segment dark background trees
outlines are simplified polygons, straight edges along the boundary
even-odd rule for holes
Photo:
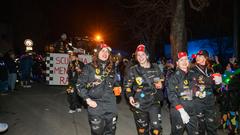
[[[131,2],[122,0],[120,0],[122,6],[126,9],[128,13],[125,17],[125,24],[131,31],[133,36],[137,42],[141,43],[145,43],[148,47],[152,56],[152,58],[156,58],[158,53],[162,57],[164,52],[156,49],[157,48],[164,48],[163,45],[165,43],[171,43],[171,58],[175,61],[177,56],[177,52],[182,51],[187,51],[187,41],[200,38],[210,38],[217,37],[232,36],[232,26],[233,22],[232,5],[232,1],[204,0],[154,0],[150,1],[146,0],[132,0]]]

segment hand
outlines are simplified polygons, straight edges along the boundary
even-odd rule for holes
[[[133,97],[129,97],[129,103],[133,106],[135,106],[135,101]]]
[[[190,117],[186,111],[185,112],[184,108],[181,108],[177,110],[180,112],[180,113],[183,123],[186,124],[190,121]]]
[[[89,106],[93,108],[96,108],[97,106],[97,105],[96,101],[94,101],[89,98],[87,98],[86,101]]]
[[[78,67],[75,68],[75,69],[77,72],[81,72],[81,69]]]

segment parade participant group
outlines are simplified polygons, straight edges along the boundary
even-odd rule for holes
[[[209,53],[205,50],[199,50],[197,54],[196,53],[195,63],[191,63],[186,52],[179,52],[177,56],[176,67],[174,71],[166,77],[157,64],[150,62],[149,53],[146,46],[143,43],[137,46],[134,54],[135,64],[131,63],[131,66],[126,66],[122,83],[122,91],[118,91],[124,96],[128,102],[130,110],[132,111],[136,126],[136,134],[141,135],[164,135],[161,122],[162,118],[161,110],[163,106],[162,103],[166,94],[170,104],[169,111],[171,126],[171,135],[183,135],[185,131],[190,135],[217,135],[217,130],[220,124],[217,119],[216,100],[214,93],[218,92],[222,85],[222,78],[220,73],[215,73],[213,69],[209,67]],[[93,57],[93,61],[90,63],[82,66],[75,83],[76,87],[73,88],[83,101],[87,104],[88,120],[92,135],[115,135],[117,127],[118,113],[117,108],[115,86],[121,84],[116,76],[116,72],[112,58],[111,49],[107,44],[100,44],[97,49]],[[77,105],[76,107],[71,109],[77,109]]]
[[[147,47],[143,44],[139,44],[136,48],[131,62],[125,62],[124,68],[116,67],[122,64],[115,64],[112,54],[112,48],[103,42],[97,46],[96,52],[94,52],[91,63],[85,64],[80,61],[75,53],[69,53],[69,62],[67,71],[68,77],[68,85],[66,89],[67,96],[67,100],[69,104],[69,113],[81,112],[83,107],[87,109],[89,127],[92,135],[115,135],[118,125],[118,115],[117,105],[119,96],[125,97],[129,106],[129,110],[133,113],[133,118],[135,122],[136,130],[136,134],[141,135],[165,135],[162,125],[162,115],[161,110],[165,109],[163,103],[168,103],[171,128],[171,135],[183,135],[185,131],[189,135],[218,135],[217,130],[222,124],[224,128],[228,129],[231,134],[239,134],[238,120],[239,102],[235,101],[235,106],[230,108],[236,108],[222,112],[222,123],[216,115],[219,111],[216,106],[219,101],[218,97],[223,96],[222,88],[226,85],[226,81],[222,77],[222,72],[213,68],[210,64],[209,53],[205,50],[199,50],[194,58],[194,62],[190,60],[187,53],[182,51],[178,51],[176,63],[171,63],[177,66],[172,68],[170,73],[166,74],[166,71],[161,70],[158,64],[150,62],[150,56]],[[234,64],[229,64],[227,69],[235,67]],[[4,123],[0,123],[0,131],[4,125]],[[234,89],[228,83],[230,89]],[[226,127],[226,123],[232,127]],[[232,116],[234,111],[234,122]],[[226,119],[224,114],[228,114]],[[230,121],[227,122],[228,117]],[[121,71],[124,75],[120,73]]]

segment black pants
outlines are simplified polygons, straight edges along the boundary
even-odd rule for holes
[[[189,123],[185,124],[184,125],[179,111],[174,108],[176,107],[171,107],[170,111],[171,121],[171,135],[183,135],[185,128],[187,129],[188,135],[198,135],[198,131],[197,124],[198,121],[195,110],[194,110],[192,101],[183,101],[184,110],[187,112],[190,117],[190,119]],[[184,105],[185,104],[187,105]]]
[[[137,129],[138,135],[150,135],[148,134],[155,135],[160,135],[162,131],[161,124],[161,115],[160,104],[156,104],[149,107],[148,110],[144,111],[136,110],[134,108],[133,113]]]
[[[216,118],[216,113],[215,100],[213,96],[213,95],[209,96],[208,96],[203,99],[198,99],[194,100],[196,101],[195,105],[196,104],[197,111],[199,134],[201,135],[205,135],[205,133],[206,131],[208,135],[217,135],[217,129],[219,125]]]
[[[115,135],[116,129],[117,116],[115,114],[109,113],[108,114],[100,116],[95,116],[91,115],[87,116],[89,117],[89,122],[91,130],[91,135]]]
[[[83,103],[83,102],[82,98],[78,96],[76,91],[72,92],[74,93],[68,93],[67,95],[67,99],[69,104],[69,108],[72,110],[74,110],[78,108],[81,108]]]

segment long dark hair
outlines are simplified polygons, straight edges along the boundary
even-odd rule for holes
[[[111,52],[109,52],[109,56],[106,63],[107,63],[105,70],[108,74],[109,73],[112,71],[113,65],[113,61],[112,57]],[[94,68],[99,68],[100,65],[99,64],[98,55],[100,51],[96,52],[93,56],[93,60],[92,64]]]

